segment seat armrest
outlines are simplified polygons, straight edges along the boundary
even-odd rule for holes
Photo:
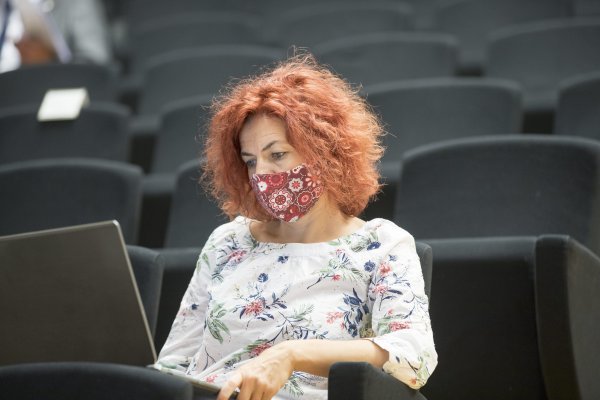
[[[346,400],[348,399],[359,400],[427,400],[419,391],[412,389],[400,381],[388,374],[366,362],[339,362],[332,365],[329,372],[329,377],[328,400]]]

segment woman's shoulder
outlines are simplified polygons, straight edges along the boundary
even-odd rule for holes
[[[392,221],[382,218],[376,218],[366,222],[363,229],[367,234],[377,235],[380,239],[388,241],[401,240],[408,240],[413,239],[412,235],[407,231]]]
[[[207,241],[207,245],[214,247],[219,247],[221,244],[235,242],[239,244],[246,242],[252,242],[253,240],[249,228],[250,220],[242,216],[238,216],[229,222],[223,224],[214,229]]]

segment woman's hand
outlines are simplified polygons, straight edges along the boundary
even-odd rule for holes
[[[281,389],[291,375],[294,370],[294,366],[293,355],[291,347],[294,342],[283,342],[265,350],[258,356],[250,360],[231,373],[231,377],[222,387],[216,400],[227,400],[237,387],[240,389],[237,399],[242,400],[269,400]]]
[[[216,400],[227,400],[236,388],[240,388],[238,400],[267,400],[272,398],[283,386],[294,371],[301,371],[318,376],[327,377],[332,364],[341,361],[367,361],[379,369],[388,360],[389,356],[388,352],[370,340],[334,340],[306,339],[285,341],[263,351],[259,356],[248,361],[237,370],[231,373],[231,377],[223,386]]]
[[[56,55],[53,49],[52,49],[40,39],[32,36],[24,36],[20,41],[15,44],[20,54],[21,64],[26,65],[49,63],[56,60]]]

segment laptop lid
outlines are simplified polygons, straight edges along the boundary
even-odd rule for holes
[[[95,223],[0,237],[0,361],[0,365],[30,362],[63,361],[83,361],[106,362],[144,366],[155,362],[156,354],[151,335],[118,221],[106,221]]]

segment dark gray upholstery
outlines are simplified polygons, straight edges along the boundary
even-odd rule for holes
[[[407,153],[404,158],[396,200],[395,222],[413,234],[417,240],[428,238],[443,238],[556,234],[569,234],[596,253],[600,254],[600,149],[600,142],[582,138],[515,135],[460,139],[419,148]]]
[[[193,160],[182,165],[177,172],[177,180],[170,211],[165,244],[166,248],[181,247],[193,247],[202,246],[212,231],[218,226],[229,221],[212,198],[204,190],[199,183],[201,165],[199,161]]]
[[[570,0],[452,0],[450,1],[438,1],[433,14],[433,29],[454,35],[460,43],[460,69],[463,74],[481,74],[483,65],[487,38],[491,32],[500,28],[527,22],[566,17],[571,15]]]
[[[154,56],[174,50],[208,45],[225,44],[259,44],[258,33],[258,19],[253,15],[228,12],[199,12],[188,9],[174,15],[164,15],[155,17],[141,24],[133,29],[130,36],[131,47],[131,55],[130,72],[140,72],[144,64]]]
[[[535,257],[534,253],[535,239],[501,238],[486,239],[463,239],[427,240],[434,254],[433,273],[432,277],[436,292],[430,303],[430,313],[439,364],[422,391],[428,398],[437,400],[452,399],[546,399],[537,347],[535,301],[533,281]]]
[[[208,46],[190,49],[177,50],[154,57],[147,64],[143,74],[143,82],[140,95],[139,113],[143,115],[154,115],[160,112],[162,107],[172,101],[200,95],[216,94],[224,84],[228,83],[233,78],[242,78],[256,72],[263,67],[283,58],[284,52],[267,47],[253,46],[220,45],[222,46]]]
[[[160,0],[127,0],[123,6],[125,20],[129,27],[133,30],[158,18],[167,17],[172,17],[184,14],[210,12],[254,12],[259,4],[252,2],[248,2],[236,0],[171,0],[167,2]]]
[[[525,119],[525,131],[536,133],[552,133],[553,113],[556,107],[558,84],[564,79],[600,69],[600,54],[597,50],[600,46],[600,18],[586,19],[581,18],[531,23],[518,26],[500,29],[490,36],[485,71],[488,76],[515,80],[521,85],[524,93]]]
[[[153,148],[149,173],[144,177],[142,215],[140,233],[140,244],[151,247],[162,247],[164,243],[173,191],[175,190],[176,172],[184,162],[197,159],[201,156],[205,128],[208,121],[209,106],[212,96],[200,96],[177,101],[169,104],[161,115],[157,136]]]
[[[102,66],[87,64],[42,64],[44,65],[26,66],[12,71],[0,73],[0,108],[11,107],[29,104],[40,105],[47,89],[85,87],[89,94],[91,102],[100,101],[116,101],[116,79],[114,71]]]
[[[537,265],[541,266],[536,271],[536,302],[539,349],[546,390],[550,398],[593,399],[600,397],[600,381],[597,374],[600,369],[600,352],[596,351],[598,346],[597,337],[600,327],[600,301],[598,301],[598,289],[600,281],[600,258],[573,239],[556,236],[543,237],[537,242],[536,251]]]
[[[142,171],[137,167],[116,161],[62,158],[64,159],[45,159],[9,164],[0,167],[0,235],[4,235],[79,224],[115,219],[119,222],[126,242],[132,244],[136,241],[141,201],[141,187]]]
[[[381,117],[389,134],[383,137],[383,144],[386,148],[384,160],[400,161],[403,153],[416,147],[444,140],[470,136],[479,136],[520,132],[522,120],[521,92],[518,85],[510,81],[485,78],[454,78],[450,77],[399,82],[388,82],[363,88],[367,95],[367,100]]]
[[[375,218],[384,218],[392,221],[394,217],[395,202],[397,187],[400,176],[401,164],[399,161],[384,161],[379,166],[379,171],[381,176],[380,181],[382,187],[375,197],[367,206],[365,210],[361,213],[360,218],[364,220],[369,220]]]
[[[142,207],[140,223],[140,227],[139,244],[147,247],[156,248],[163,247],[165,239],[173,193],[175,189],[176,179],[175,173],[170,174],[164,173],[159,174],[148,174],[143,177],[142,186]]]
[[[174,174],[183,163],[200,157],[203,147],[203,136],[208,123],[209,109],[213,96],[208,96],[201,96],[184,99],[170,103],[164,108],[161,114],[157,138],[153,153],[151,169],[151,174],[162,173],[169,173]]]
[[[145,312],[149,327],[153,336],[155,335],[157,321],[164,268],[164,260],[160,253],[143,247],[128,245],[127,250]]]
[[[314,54],[320,62],[328,65],[345,79],[354,84],[369,85],[397,80],[450,76],[454,74],[457,66],[458,48],[456,40],[449,35],[423,32],[417,33],[400,33],[381,32],[350,36],[323,43],[314,47]]]
[[[434,253],[432,285],[436,288],[430,303],[430,314],[440,363],[421,392],[431,399],[499,400],[524,399],[597,399],[600,395],[600,386],[596,375],[600,368],[600,354],[595,350],[597,333],[600,328],[600,304],[597,300],[597,291],[600,280],[600,259],[569,236],[544,235],[537,237],[514,237],[441,239],[427,240]]]
[[[18,400],[127,400],[192,400],[193,392],[191,384],[175,377],[147,368],[105,363],[77,362],[50,363],[19,364],[0,367],[0,384],[3,398]]]
[[[320,43],[353,35],[375,32],[408,30],[412,29],[414,24],[412,10],[405,3],[381,2],[369,3],[330,1],[318,3],[308,4],[297,3],[296,7],[291,7],[281,13],[273,21],[274,41],[284,48],[292,46],[308,47],[310,49]]]
[[[403,3],[409,4],[413,10],[415,25],[415,30],[431,30],[433,26],[433,13],[438,2],[438,0],[403,0]]]
[[[574,14],[577,16],[600,16],[600,2],[597,0],[573,0]]]
[[[106,103],[96,103],[82,109],[77,119],[69,121],[51,121],[41,122],[37,120],[38,105],[21,106],[9,109],[0,110],[0,164],[4,164],[34,159],[66,157],[86,157],[107,159],[126,162],[128,158],[129,137],[128,132],[128,121],[129,113],[125,108],[116,104]]]
[[[580,75],[574,78],[568,79],[562,82],[559,88],[558,95],[558,106],[555,114],[554,133],[561,135],[569,135],[587,137],[600,140],[600,71],[588,74]]]

